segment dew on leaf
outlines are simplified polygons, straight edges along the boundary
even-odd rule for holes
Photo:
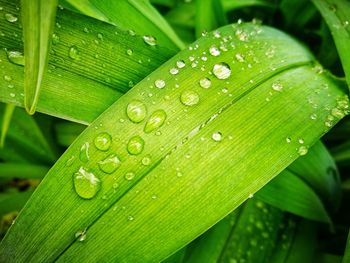
[[[211,80],[208,78],[202,78],[199,82],[199,83],[201,87],[206,89],[210,88],[211,84]]]
[[[127,146],[127,150],[130,154],[134,155],[138,155],[139,154],[143,151],[144,145],[144,141],[139,135],[131,137],[129,141]]]
[[[87,142],[85,142],[81,147],[80,149],[79,158],[81,161],[85,163],[89,161],[90,157],[89,156],[89,152],[90,144]]]
[[[144,130],[145,133],[149,133],[161,127],[164,123],[167,117],[167,115],[164,110],[157,110],[152,113],[147,122],[145,125]]]
[[[231,74],[231,70],[229,65],[225,63],[221,62],[223,63],[216,64],[214,65],[213,70],[213,74],[219,79],[225,79],[229,78]]]
[[[199,100],[199,96],[197,92],[190,90],[186,90],[182,92],[180,98],[181,103],[187,106],[193,106],[197,104],[198,104]]]
[[[108,156],[103,160],[98,162],[98,165],[100,169],[104,172],[108,174],[112,174],[113,173],[120,167],[121,163],[121,162],[118,156],[114,154],[112,154]]]
[[[96,136],[94,140],[94,144],[97,149],[101,151],[107,151],[110,147],[112,142],[112,138],[111,135],[105,132],[102,132]]]
[[[76,192],[81,198],[86,199],[90,199],[94,197],[100,189],[100,181],[93,173],[89,172],[82,167],[80,167],[78,171],[79,172],[74,173],[73,176],[73,180],[74,188]]]
[[[132,122],[137,123],[138,123],[144,120],[146,116],[147,112],[147,110],[145,104],[140,101],[136,100],[134,100],[128,104],[126,112],[128,117]]]

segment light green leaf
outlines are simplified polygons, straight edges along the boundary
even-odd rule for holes
[[[41,99],[38,103],[38,111],[62,118],[86,124],[90,123],[132,86],[138,82],[173,55],[175,51],[167,49],[161,46],[152,47],[145,44],[141,37],[133,36],[105,23],[98,23],[94,20],[87,17],[75,14],[66,10],[58,10],[52,48],[54,54],[50,55],[49,68],[42,84]],[[0,67],[0,76],[6,80],[0,82],[0,101],[14,104],[23,107],[23,67],[9,60],[6,52],[0,49],[0,58],[4,67]],[[9,51],[22,51],[21,30],[18,23],[7,22],[4,16],[0,16],[0,32],[14,32],[0,37],[0,46],[5,48]],[[3,8],[3,12],[18,16],[19,12],[14,4],[4,0],[0,0],[0,4]],[[74,59],[69,56],[71,50],[78,52]],[[97,37],[99,33],[103,35],[103,40]],[[127,55],[130,48],[132,55]]]
[[[24,80],[24,87],[25,105],[26,111],[30,114],[34,114],[36,110],[42,83],[47,66],[49,53],[50,51],[51,37],[54,25],[58,0],[52,0],[48,1],[44,0],[21,0],[21,5],[24,46],[25,61]]]
[[[314,60],[308,51],[293,39],[272,28],[249,24],[227,26],[219,30],[220,38],[213,34],[208,35],[164,64],[123,96],[83,132],[49,172],[18,218],[1,244],[0,253],[1,261],[71,261],[102,260],[109,261],[160,261],[198,236],[232,211],[300,156],[306,154],[309,147],[315,143],[339,119],[334,117],[330,126],[327,120],[334,108],[345,112],[349,101],[344,93],[327,74],[320,74],[319,67],[314,68]],[[223,37],[232,39],[227,45],[228,51],[218,56],[211,56],[206,60],[201,59],[203,52],[213,45],[218,45]],[[143,102],[148,116],[140,123],[127,108],[130,103],[134,104]],[[140,155],[130,155],[127,150],[130,138],[139,135],[143,140]],[[289,138],[303,138],[303,144],[298,141],[285,142]],[[177,65],[179,72],[175,76],[169,72]],[[202,78],[210,78],[211,86],[207,89],[209,81]],[[150,126],[156,129],[148,133]],[[316,112],[317,118],[311,118]]]
[[[12,117],[15,107],[14,105],[10,104],[6,104],[3,119],[2,117],[1,131],[0,144],[0,148],[3,148],[5,141],[6,136]]]
[[[350,86],[350,48],[349,50],[350,42],[350,2],[346,0],[312,0],[312,1],[321,13],[329,27],[331,32],[339,54],[345,74],[349,88]]]
[[[102,15],[110,22],[124,29],[133,30],[136,34],[155,37],[157,42],[164,46],[171,48],[178,48],[183,49],[185,46],[165,20],[149,2],[148,0],[124,0],[114,1],[110,0],[106,1],[84,0],[85,1],[71,0],[65,0],[83,13],[97,18]],[[103,18],[103,22],[107,20]]]

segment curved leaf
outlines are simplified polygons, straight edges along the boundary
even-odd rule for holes
[[[52,261],[62,262],[101,261],[122,261],[137,262],[160,261],[195,238],[228,214],[300,156],[340,118],[334,117],[330,125],[327,121],[333,108],[345,113],[349,102],[342,90],[338,88],[333,80],[313,66],[313,58],[301,45],[286,35],[272,28],[248,24],[227,26],[201,39],[164,64],[122,97],[85,130],[50,171],[32,197],[1,244],[0,251],[0,260],[9,262]],[[144,148],[139,155],[130,155],[129,141],[137,135],[144,139]],[[203,55],[213,45],[219,46],[222,42],[227,51],[221,50],[219,56]],[[287,142],[289,138],[303,138],[303,143],[296,141]],[[211,85],[208,89],[208,80],[200,81],[204,78],[211,78]],[[131,111],[136,104],[142,111]],[[82,185],[78,182],[80,178],[86,178]],[[317,114],[317,118],[311,118],[311,114]],[[178,65],[178,70],[170,70]]]

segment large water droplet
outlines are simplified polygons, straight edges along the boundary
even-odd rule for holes
[[[144,145],[144,140],[138,135],[131,138],[130,139],[128,143],[127,148],[128,152],[133,155],[137,155],[141,153],[143,151]]]
[[[5,18],[7,21],[12,23],[17,21],[19,19],[17,17],[12,14],[8,13],[6,15],[5,13]]]
[[[112,138],[111,137],[108,133],[104,132],[97,135],[94,140],[94,144],[97,149],[103,151],[107,151],[110,147],[112,142]]]
[[[94,174],[89,172],[82,167],[80,167],[79,171],[73,174],[73,181],[75,190],[78,195],[82,198],[86,199],[90,199],[94,197],[100,189],[100,181]]]
[[[167,116],[164,110],[156,110],[156,111],[152,113],[147,122],[145,125],[144,130],[145,133],[149,133],[157,129],[163,125],[167,117]]]
[[[70,58],[74,60],[79,60],[80,58],[80,52],[76,46],[71,46],[69,50],[69,54],[68,52]]]
[[[146,106],[140,101],[135,100],[135,101],[130,102],[127,107],[127,115],[132,122],[137,123],[143,121],[146,116],[147,112]]]
[[[213,74],[219,79],[225,79],[229,78],[231,74],[231,70],[229,65],[225,63],[218,63],[220,64],[215,64],[213,68]]]
[[[81,147],[80,149],[79,158],[81,161],[85,163],[89,161],[89,152],[90,144],[87,142],[85,142]]]
[[[208,78],[204,78],[200,80],[199,83],[201,87],[206,89],[210,88],[211,84],[211,80]]]
[[[7,54],[7,56],[10,62],[12,62],[14,64],[24,66],[25,64],[24,56],[23,53],[22,53],[18,51],[8,51]]]
[[[187,106],[193,106],[197,104],[198,104],[199,100],[199,96],[197,92],[191,90],[187,90],[183,91],[180,97],[181,103]]]
[[[155,86],[160,89],[163,89],[165,86],[165,81],[161,79],[159,79],[155,81]]]
[[[146,36],[143,36],[143,39],[145,43],[151,46],[155,46],[157,43],[156,38],[152,36],[148,35],[144,35]]]
[[[121,163],[121,162],[117,155],[113,154],[111,154],[106,158],[98,163],[100,169],[104,172],[108,174],[112,174],[113,173],[120,167]]]

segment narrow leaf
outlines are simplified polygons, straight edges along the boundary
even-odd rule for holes
[[[345,263],[350,261],[350,230],[349,233],[346,246],[344,253],[343,261],[341,262]]]
[[[153,45],[159,43],[170,48],[179,48],[181,49],[185,47],[184,45],[173,30],[155,8],[150,4],[148,0],[127,0],[111,1],[113,0],[103,1],[87,0],[83,1],[71,0],[66,0],[83,13],[88,15],[92,14],[95,18],[96,10],[105,17],[112,23],[122,28],[134,31],[138,34],[150,37],[154,37],[156,42],[150,44]]]
[[[25,63],[24,91],[26,111],[30,114],[35,114],[44,75],[47,67],[51,41],[51,37],[54,25],[58,0],[52,0],[48,1],[44,0],[21,0],[22,24],[23,28]]]
[[[9,128],[13,113],[15,109],[15,106],[11,104],[6,104],[4,114],[2,119],[1,130],[0,144],[0,148],[2,148],[4,146],[5,140],[7,134],[8,128]]]
[[[350,2],[346,0],[312,0],[312,1],[321,13],[329,27],[331,32],[339,54],[345,74],[349,88],[350,86],[350,48],[349,50],[350,42]]]
[[[20,192],[6,193],[1,193],[0,196],[0,215],[1,215],[14,211],[19,211],[25,204],[33,192],[33,191],[29,190],[31,191]]]
[[[9,262],[34,261],[78,262],[87,261],[161,261],[204,232],[231,212],[299,157],[306,154],[309,148],[341,118],[337,115],[329,125],[327,121],[333,109],[346,113],[349,102],[347,96],[327,74],[320,74],[318,66],[314,69],[314,59],[302,45],[279,31],[268,27],[251,24],[228,25],[201,39],[168,61],[124,95],[84,131],[49,172],[28,203],[3,241],[0,248],[0,260]],[[206,60],[200,58],[213,45],[219,45],[223,38],[232,38],[226,45],[227,51],[217,56],[208,56]],[[287,143],[287,138],[303,138],[303,144],[296,140]],[[315,119],[310,117],[314,112],[319,116]],[[268,51],[273,45],[274,49],[273,55]],[[310,101],[317,103],[316,109]]]
[[[42,179],[49,169],[47,166],[21,163],[0,163],[0,178],[11,178],[32,179]]]

